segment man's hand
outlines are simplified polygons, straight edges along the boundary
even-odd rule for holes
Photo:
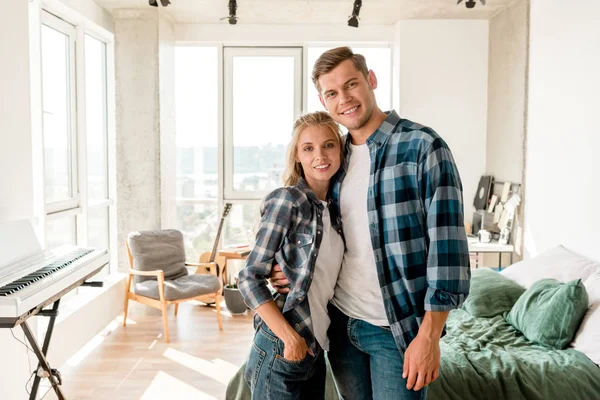
[[[439,339],[432,338],[427,335],[417,334],[416,338],[410,343],[404,355],[403,378],[407,380],[407,389],[413,389],[417,391],[425,387],[438,378],[440,366],[441,353],[440,352]]]
[[[280,266],[277,263],[272,269],[269,280],[271,284],[276,291],[281,294],[285,294],[289,292],[289,282],[283,273]]]

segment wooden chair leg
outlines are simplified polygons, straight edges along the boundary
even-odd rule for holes
[[[125,296],[124,305],[124,313],[123,326],[126,326],[127,317],[128,313],[128,308],[129,298],[130,288],[132,277],[132,275],[129,275],[126,284]]]
[[[169,343],[170,341],[168,327],[168,318],[167,305],[166,303],[162,303],[162,310],[163,322],[165,338],[166,343]]]
[[[221,299],[221,295],[219,291],[215,296],[215,303],[217,316],[218,322],[219,330],[223,330],[222,318],[221,313],[221,305],[220,307]]]
[[[177,316],[178,314],[178,309],[179,303],[176,303],[174,306],[174,315]]]

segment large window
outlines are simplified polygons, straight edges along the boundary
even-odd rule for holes
[[[259,215],[260,204],[265,195],[282,184],[281,176],[285,167],[287,146],[291,137],[293,122],[302,112],[303,99],[307,111],[323,110],[310,78],[312,67],[319,55],[330,47],[306,47],[307,67],[303,71],[303,47],[230,47],[181,45],[175,51],[176,86],[177,184],[177,220],[186,240],[186,251],[188,258],[197,260],[199,255],[212,249],[219,224],[222,207],[226,202],[234,204],[225,222],[222,237],[222,246],[253,243]],[[375,93],[379,107],[386,111],[391,107],[391,48],[382,47],[352,47],[355,51],[366,56],[369,68],[375,71],[379,84]],[[302,99],[303,85],[308,97]]]
[[[41,53],[45,211],[45,229],[46,247],[50,248],[65,244],[104,249],[110,249],[111,213],[113,205],[109,186],[109,135],[108,120],[107,43],[90,34],[84,32],[83,27],[76,27],[49,13],[43,11],[41,31]],[[99,276],[108,275],[108,266]],[[76,53],[84,55],[76,58]],[[84,39],[77,42],[78,36]]]
[[[178,228],[183,232],[185,239],[186,254],[189,259],[196,261],[201,253],[211,250],[218,223],[218,202],[220,194],[219,175],[219,128],[218,47],[178,46],[175,51],[176,148],[177,153],[176,176],[177,199],[176,203]]]

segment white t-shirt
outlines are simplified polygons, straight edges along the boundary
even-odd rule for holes
[[[367,203],[367,196],[369,185],[371,160],[368,145],[351,145],[352,152],[349,161],[348,172],[341,185],[340,204],[343,229],[346,242],[346,248],[332,303],[349,317],[362,320],[377,326],[385,326],[389,325],[386,315],[370,236]]]
[[[312,283],[308,291],[308,297],[314,335],[321,347],[325,350],[329,350],[329,341],[327,335],[327,331],[330,325],[330,321],[327,310],[327,304],[332,298],[342,263],[342,259],[344,251],[344,245],[341,236],[332,228],[329,211],[327,207],[327,203],[321,202],[326,206],[322,216],[323,226],[323,234],[319,252],[316,260]]]

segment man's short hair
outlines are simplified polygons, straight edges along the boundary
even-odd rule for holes
[[[319,77],[330,72],[340,64],[347,60],[351,60],[356,69],[363,74],[366,79],[368,75],[368,70],[365,57],[360,54],[355,54],[350,47],[345,46],[331,49],[323,53],[317,60],[314,65],[311,78],[320,95],[321,89],[318,81]]]

